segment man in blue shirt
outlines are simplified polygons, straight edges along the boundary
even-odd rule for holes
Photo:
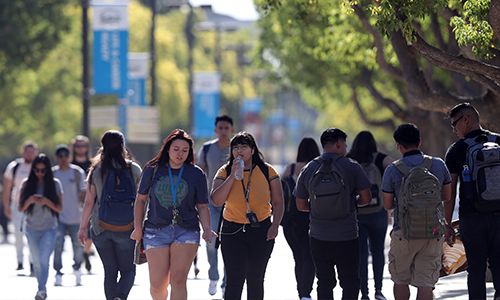
[[[386,168],[383,178],[382,186],[384,206],[387,210],[394,210],[394,218],[389,255],[389,270],[391,274],[391,279],[394,283],[394,298],[397,300],[410,299],[409,285],[417,287],[417,299],[433,299],[432,291],[439,278],[439,274],[441,267],[441,258],[443,249],[444,237],[440,236],[432,239],[405,239],[398,223],[398,202],[402,179],[404,175],[393,163]],[[399,151],[403,156],[402,160],[406,166],[413,167],[421,165],[424,160],[424,155],[419,149],[421,142],[419,129],[413,124],[408,123],[398,126],[393,135]],[[441,199],[446,202],[450,199],[451,191],[451,178],[443,160],[434,157],[429,171],[436,176],[441,185]]]

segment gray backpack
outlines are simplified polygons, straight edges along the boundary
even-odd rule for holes
[[[337,160],[344,156],[339,156],[328,159],[321,157],[313,159],[319,163],[309,183],[309,189],[311,208],[310,212],[313,218],[320,220],[333,220],[347,217],[350,213],[351,209],[351,197],[347,179]]]
[[[424,160],[421,165],[413,167],[406,166],[402,160],[398,160],[393,163],[399,171],[404,174],[398,199],[398,223],[401,228],[406,239],[426,239],[439,238],[445,233],[444,218],[444,210],[441,196],[440,181],[429,171],[432,165],[432,157],[424,155]]]
[[[483,212],[500,211],[500,184],[498,180],[500,177],[500,147],[496,142],[497,136],[490,134],[488,135],[481,135],[477,137],[463,140],[468,146],[466,160],[468,166],[472,173],[472,178],[475,188],[475,196],[471,202],[478,211]]]
[[[375,152],[372,156],[373,156],[373,161],[367,164],[363,163],[361,165],[371,184],[370,190],[372,198],[371,202],[367,205],[363,207],[358,207],[358,214],[370,214],[380,212],[383,208],[383,202],[381,186],[382,182],[382,176],[381,172],[377,166],[375,162],[377,157],[379,153]]]

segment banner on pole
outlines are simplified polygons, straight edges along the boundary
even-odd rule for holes
[[[128,2],[92,1],[94,15],[92,24],[94,36],[93,51],[93,88],[96,94],[118,94],[118,98],[124,98],[127,90],[127,63],[128,41]]]
[[[194,101],[193,106],[194,108],[193,113],[194,113],[192,121],[193,127],[193,137],[198,138],[210,138],[214,136],[215,120],[219,112],[220,100],[220,74],[217,72],[195,72],[193,79],[193,95]]]

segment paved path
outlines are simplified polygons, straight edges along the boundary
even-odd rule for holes
[[[83,286],[76,287],[74,283],[74,277],[71,273],[72,255],[69,237],[67,237],[63,254],[63,272],[67,273],[63,278],[63,287],[53,287],[55,271],[51,269],[47,286],[48,292],[48,300],[55,299],[69,300],[74,299],[104,299],[103,282],[103,272],[102,265],[97,255],[91,257],[92,266],[92,273],[83,272]],[[265,285],[265,299],[297,299],[297,295],[293,269],[293,261],[292,254],[281,232],[280,232],[267,269]],[[0,299],[34,299],[37,285],[35,277],[21,276],[15,270],[17,265],[15,257],[15,247],[11,244],[1,244],[0,249]],[[204,244],[198,251],[198,265],[201,271],[196,279],[191,268],[187,285],[189,299],[221,299],[220,289],[213,297],[207,293],[209,281],[207,273],[208,269]],[[465,272],[441,279],[437,284],[434,292],[436,299],[468,299]],[[149,278],[147,265],[137,266],[137,274],[134,286],[129,296],[128,300],[145,299],[150,299],[149,288]],[[386,268],[384,281],[383,292],[387,299],[392,299],[392,283]],[[494,290],[491,283],[487,283],[488,289],[488,299],[493,299]],[[334,299],[341,299],[341,291],[338,285],[334,291]],[[411,287],[412,299],[416,298],[416,290]],[[312,296],[316,300],[316,294],[313,290]],[[246,300],[246,291],[242,295]],[[368,283],[373,286],[373,280]],[[27,248],[24,254],[28,254]]]

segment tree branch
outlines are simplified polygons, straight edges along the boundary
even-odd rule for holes
[[[385,127],[393,131],[396,127],[393,121],[389,119],[381,121],[373,121],[368,119],[366,114],[362,108],[360,104],[358,99],[356,90],[354,86],[350,88],[352,88],[352,95],[351,97],[355,105],[359,115],[365,124],[373,126],[380,126]]]
[[[372,35],[377,52],[376,51],[377,60],[382,70],[386,71],[388,74],[401,81],[404,81],[401,71],[390,64],[386,61],[384,54],[384,46],[383,41],[378,31],[373,28],[367,18],[362,8],[357,5],[352,5],[353,9],[360,20],[363,26],[368,33]]]
[[[498,40],[500,37],[500,0],[491,0],[490,7],[490,13],[489,11],[488,21],[493,30],[494,34]]]
[[[476,60],[472,60],[459,55],[454,55],[440,50],[430,45],[417,34],[416,36],[417,40],[412,45],[419,53],[423,57],[430,62],[440,68],[457,72],[463,74],[480,83],[498,95],[500,95],[500,85],[496,82],[500,80],[500,68],[496,66],[484,63]]]

